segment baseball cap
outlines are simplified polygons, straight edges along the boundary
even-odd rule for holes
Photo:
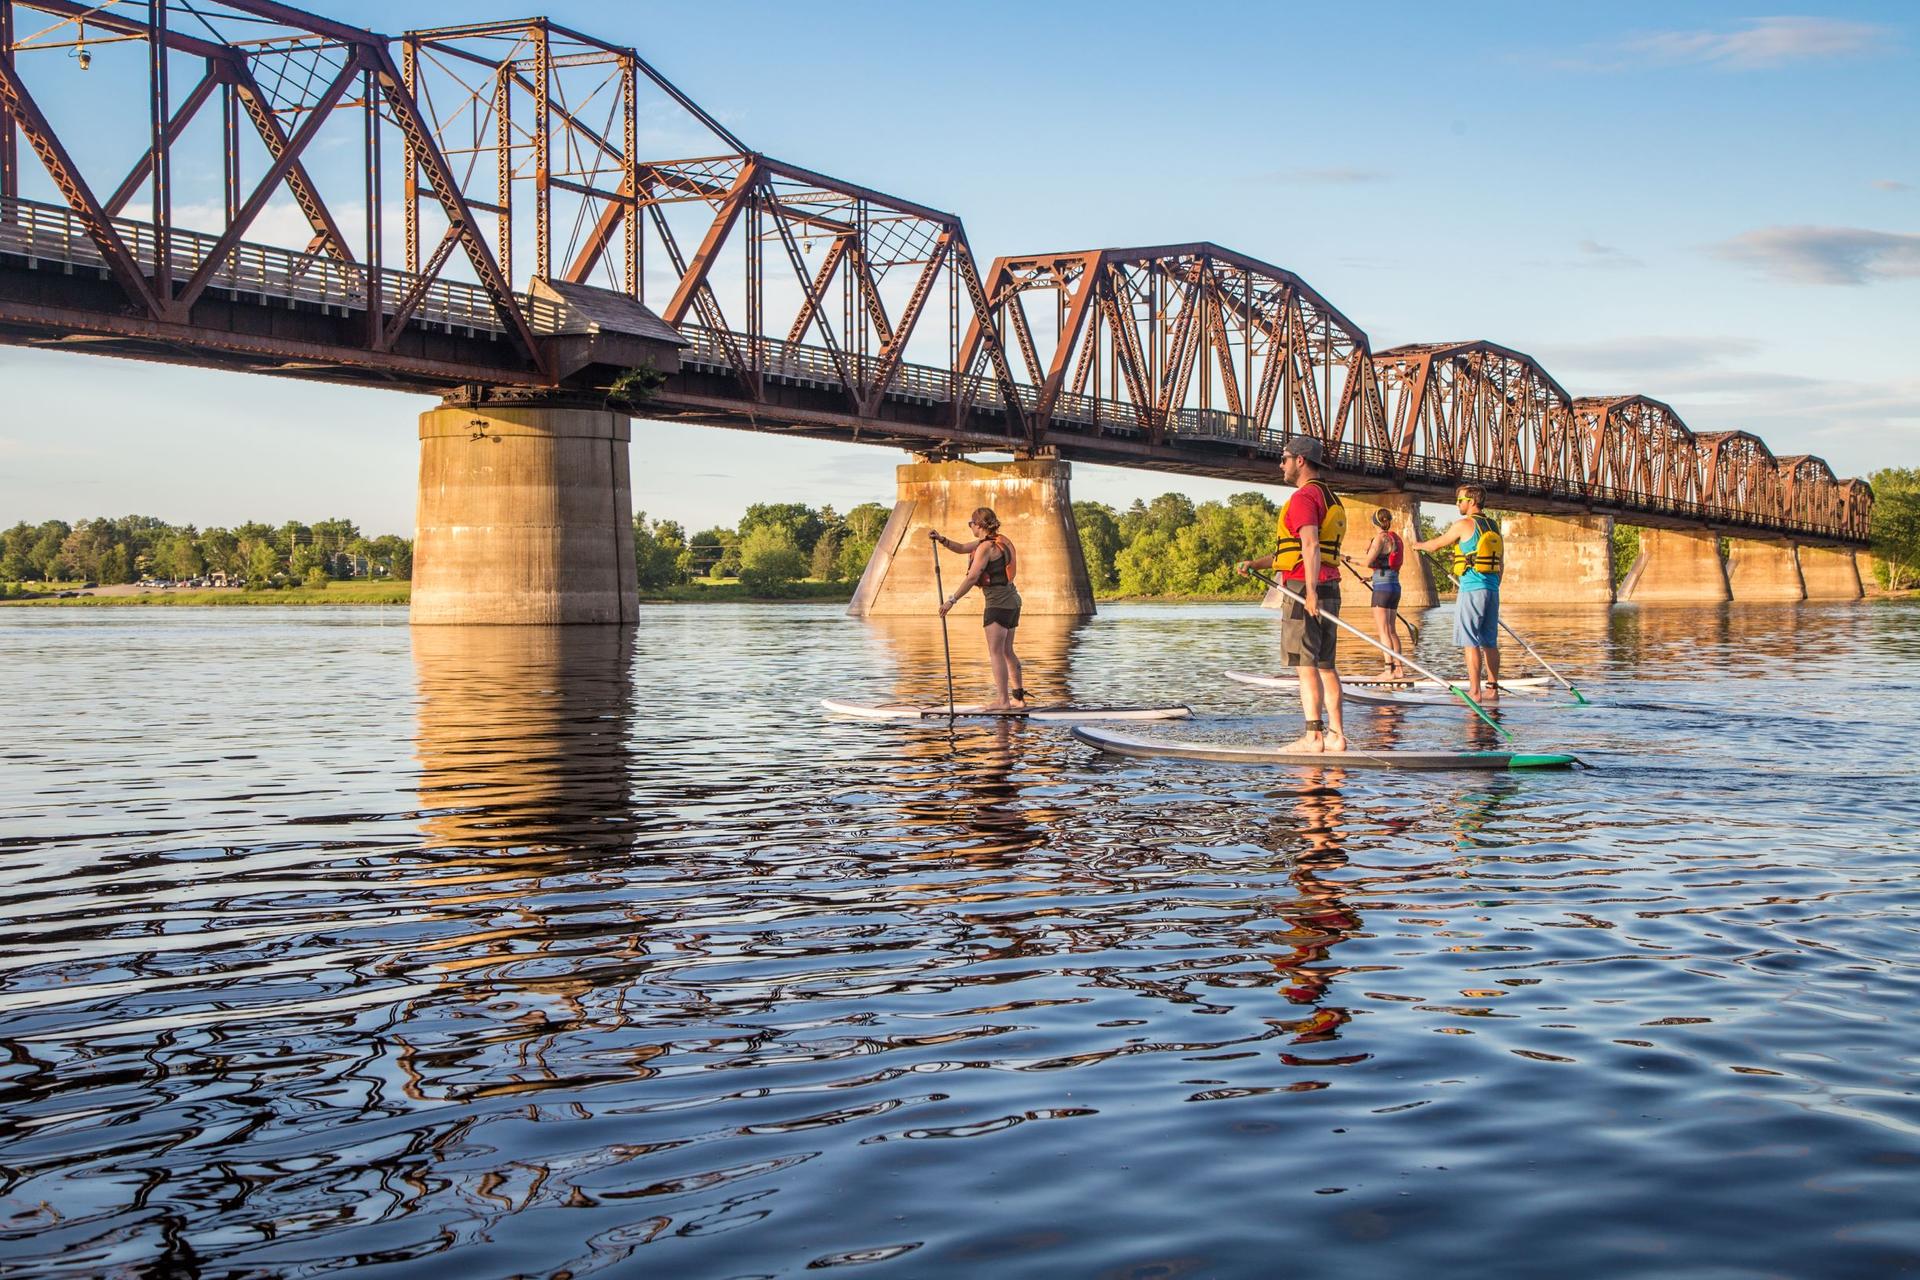
[[[1295,435],[1288,440],[1283,449],[1283,454],[1294,456],[1310,463],[1319,464],[1323,459],[1323,450],[1321,442],[1317,438],[1301,435]]]

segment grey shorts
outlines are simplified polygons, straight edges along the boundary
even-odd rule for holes
[[[1288,667],[1313,667],[1326,670],[1335,670],[1338,628],[1326,618],[1314,619],[1307,615],[1303,605],[1289,599],[1284,604],[1282,636],[1282,663]],[[1339,616],[1341,602],[1338,584],[1324,583],[1319,586],[1318,601],[1322,615]],[[1299,590],[1299,584],[1287,583],[1288,590]]]

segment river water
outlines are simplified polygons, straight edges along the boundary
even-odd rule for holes
[[[1920,1270],[1920,805],[1915,804],[1920,606],[1864,604],[1509,613],[1600,705],[1514,700],[1505,719],[1527,747],[1572,749],[1598,768],[1554,775],[1429,775],[1100,759],[1055,726],[835,721],[819,696],[944,697],[937,626],[927,620],[856,623],[829,606],[648,608],[635,632],[419,629],[394,610],[0,610],[0,1271],[35,1276],[761,1276],[839,1267],[895,1276],[1871,1276]],[[1117,606],[1078,626],[1029,619],[1019,634],[1038,698],[1189,700],[1206,721],[1147,731],[1263,741],[1296,731],[1287,698],[1217,678],[1275,664],[1277,618],[1247,606]],[[1460,710],[1349,710],[1357,743],[1483,745]],[[977,625],[954,623],[962,699],[986,683]],[[1418,653],[1453,665],[1442,609]]]

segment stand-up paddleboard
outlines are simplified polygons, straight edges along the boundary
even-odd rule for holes
[[[1500,751],[1465,751],[1357,750],[1335,753],[1297,753],[1256,746],[1150,739],[1105,729],[1076,727],[1073,736],[1099,750],[1132,757],[1179,759],[1231,763],[1423,770],[1489,771],[1566,769],[1578,762],[1569,754],[1529,754]]]
[[[1384,677],[1356,677],[1342,674],[1341,681],[1343,688],[1376,688],[1397,690],[1444,691],[1447,687],[1435,681],[1424,679],[1395,679]],[[1277,688],[1295,689],[1299,678],[1293,672],[1271,675],[1229,671],[1224,674],[1230,679],[1246,684]],[[1548,692],[1551,681],[1546,677],[1521,677],[1500,680],[1500,689],[1532,694]]]
[[[1066,722],[1109,720],[1166,720],[1190,718],[1192,709],[1184,704],[1156,705],[1075,706],[1070,704],[1038,705],[1021,710],[1002,711],[990,710],[978,704],[961,704],[950,709],[954,717]],[[838,698],[825,698],[821,702],[822,707],[839,714],[872,720],[905,721],[949,718],[950,710],[946,704],[864,703]]]
[[[1342,677],[1344,699],[1355,703],[1379,705],[1428,706],[1458,707],[1462,705],[1459,696],[1432,681],[1397,681],[1349,680]],[[1229,679],[1245,684],[1297,693],[1297,678],[1292,676],[1271,676],[1231,671],[1224,673]],[[1516,697],[1539,700],[1554,690],[1536,685],[1521,686],[1502,681],[1501,690]]]

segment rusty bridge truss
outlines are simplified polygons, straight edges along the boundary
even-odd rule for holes
[[[1461,479],[1485,484],[1495,506],[1850,545],[1865,542],[1873,494],[1812,456],[1777,458],[1748,432],[1693,433],[1670,406],[1641,395],[1573,397],[1530,356],[1489,342],[1423,343],[1374,352],[1364,332],[1294,272],[1209,243],[1000,256],[982,273],[959,217],[755,152],[636,53],[537,17],[380,36],[269,0],[0,0],[0,341],[411,390],[590,391],[616,373],[564,344],[578,309],[608,298],[647,318],[662,360],[647,416],[936,452],[1002,450],[1277,484],[1280,447],[1294,433],[1323,441],[1338,484],[1445,498]]]

